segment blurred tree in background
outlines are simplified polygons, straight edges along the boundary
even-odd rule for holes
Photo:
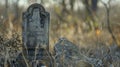
[[[86,11],[87,15],[86,20],[89,24],[91,30],[98,29],[98,23],[96,19],[97,19],[96,13],[98,8],[98,4],[97,6],[98,2],[98,0],[82,0],[85,6]]]
[[[79,40],[84,40],[84,38],[88,36],[84,34],[84,33],[88,34],[92,36],[96,32],[96,34],[99,34],[105,31],[106,29],[106,16],[104,8],[105,9],[103,5],[101,5],[100,0],[5,0],[3,1],[1,0],[0,11],[0,30],[2,35],[3,33],[6,37],[6,35],[10,37],[10,35],[11,37],[13,32],[18,32],[20,35],[21,33],[22,14],[30,4],[35,3],[39,3],[43,5],[47,10],[48,11],[50,12],[51,16],[51,30],[50,34],[51,38],[55,39],[55,40],[60,37],[66,37],[72,41],[79,44]],[[118,20],[119,14],[119,12],[116,12],[115,13],[110,13],[115,17],[110,17],[111,21],[110,19],[111,23],[109,24],[119,25],[119,18]],[[120,10],[116,10],[120,7],[116,7],[115,8],[117,2],[114,4],[113,2],[112,6],[115,7],[113,12],[115,11],[119,11]],[[94,33],[90,33],[89,31],[95,32]],[[118,25],[117,29],[119,27]],[[117,37],[119,37],[118,34]],[[74,37],[74,38],[72,37],[73,35]],[[113,27],[112,30],[114,29]],[[104,1],[106,0],[102,0]],[[117,22],[118,24],[116,24]],[[91,36],[90,38],[92,38]],[[113,22],[115,23],[112,23]],[[82,37],[83,36],[85,37]]]

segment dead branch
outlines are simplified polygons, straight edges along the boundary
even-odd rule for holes
[[[111,5],[110,4],[112,0],[110,0],[106,3],[105,4],[102,0],[101,2],[104,6],[106,10],[106,14],[107,18],[106,21],[107,19],[107,26],[109,33],[110,33],[115,44],[117,44],[117,41],[113,33],[112,29],[110,25],[110,13]]]

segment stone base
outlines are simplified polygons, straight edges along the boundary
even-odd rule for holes
[[[47,53],[42,54],[38,54],[36,57],[36,60],[33,59],[34,57],[34,55],[30,54],[32,55],[26,55],[26,53],[24,57],[23,58],[22,52],[18,57],[16,61],[13,65],[12,67],[14,66],[17,67],[27,67],[27,64],[28,64],[29,67],[39,67],[43,66],[50,67],[54,67],[53,64],[54,62],[50,55],[45,54]],[[41,53],[40,51],[39,53]],[[30,59],[31,57],[32,59]],[[42,52],[43,52],[43,51],[42,50]],[[25,59],[26,59],[26,60],[25,61]],[[26,62],[27,62],[27,63],[26,63]]]

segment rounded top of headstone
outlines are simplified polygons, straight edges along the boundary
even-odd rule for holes
[[[45,9],[41,4],[35,3],[31,5],[30,5],[27,10],[27,11],[31,11],[31,9],[39,8],[41,12],[45,12]]]

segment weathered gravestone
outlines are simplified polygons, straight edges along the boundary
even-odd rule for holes
[[[76,67],[75,64],[76,66],[77,62],[80,58],[81,57],[83,56],[80,54],[78,46],[77,46],[65,38],[60,38],[57,43],[56,43],[54,48],[55,52],[55,60],[57,64],[57,67]]]
[[[32,4],[27,10],[24,14],[23,12],[23,45],[24,43],[23,48],[23,53],[20,53],[22,54],[18,57],[17,61],[19,62],[17,64],[22,66],[20,67],[28,67],[26,66],[35,67],[41,67],[43,66],[52,67],[52,63],[50,62],[52,62],[50,58],[49,51],[49,22],[50,16],[48,12],[46,12],[43,6],[39,4]]]
[[[60,67],[92,67],[92,65],[88,62],[88,58],[89,59],[91,60],[91,59],[83,55],[84,54],[80,53],[80,48],[76,45],[68,40],[69,39],[64,38],[60,38],[57,43],[56,43],[54,48],[55,52],[55,60],[57,65],[55,66]]]

